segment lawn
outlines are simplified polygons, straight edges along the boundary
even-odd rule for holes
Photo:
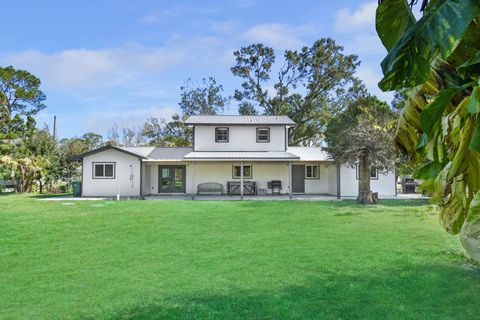
[[[32,196],[0,196],[0,319],[121,319],[192,318],[225,319],[245,318],[268,319],[293,318],[345,319],[479,319],[480,270],[469,263],[455,237],[444,232],[430,206],[420,201],[385,201],[376,206],[360,206],[351,201],[318,202],[310,201],[246,202],[162,201],[133,201],[61,202],[39,201]]]

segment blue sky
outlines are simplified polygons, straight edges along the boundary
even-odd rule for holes
[[[376,84],[381,78],[380,63],[386,52],[377,38],[374,28],[374,15],[377,1],[264,1],[256,0],[218,1],[89,0],[77,1],[17,0],[2,4],[3,15],[0,24],[0,66],[10,65],[29,71],[42,79],[42,89],[47,96],[47,108],[37,116],[38,126],[52,125],[53,115],[57,115],[59,137],[69,137],[93,131],[106,135],[107,130],[116,123],[120,126],[136,126],[151,116],[168,118],[178,110],[179,88],[188,78],[199,80],[203,77],[214,76],[223,87],[229,96],[241,81],[230,74],[230,68],[234,63],[233,51],[254,42],[261,42],[275,48],[279,57],[285,49],[298,49],[322,37],[331,37],[345,47],[345,52],[358,54],[362,62],[358,74],[370,91],[387,101],[391,101],[392,93],[381,93]],[[233,101],[226,113],[235,114],[238,109]]]

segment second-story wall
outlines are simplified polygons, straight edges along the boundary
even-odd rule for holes
[[[234,126],[228,125],[223,126],[219,125],[196,125],[194,129],[194,147],[195,151],[286,151],[286,126],[242,126],[238,125]],[[229,128],[229,142],[215,142],[215,127],[225,127]],[[270,128],[270,142],[257,143],[256,134],[257,128]]]

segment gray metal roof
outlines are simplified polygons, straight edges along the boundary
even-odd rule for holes
[[[206,115],[202,116],[190,116],[185,122],[185,124],[190,125],[197,125],[202,124],[206,125],[210,124],[219,125],[217,124],[230,125],[295,125],[295,122],[287,116],[270,116],[262,115],[252,116],[230,115]]]
[[[184,156],[193,151],[192,147],[123,147],[124,150],[138,155],[149,159],[150,160],[182,160]]]
[[[294,154],[299,157],[301,161],[334,161],[330,154],[326,151],[325,151],[318,147],[288,147],[287,152]]]
[[[156,148],[154,147],[120,147],[120,148],[129,152],[132,153],[145,157],[149,157],[147,156]]]
[[[148,158],[155,160],[183,160],[185,155],[189,154],[193,151],[193,147],[156,147],[148,156]]]
[[[292,160],[299,159],[299,157],[291,153],[287,152],[278,152],[274,151],[264,152],[230,152],[226,151],[222,152],[200,152],[192,152],[184,156],[185,160],[239,160],[243,159],[246,160]]]
[[[260,152],[254,151],[235,152],[231,151],[198,151],[194,152],[192,147],[128,147],[124,148],[120,148],[131,154],[135,154],[148,160],[169,161],[192,160],[281,160],[319,161],[334,161],[329,153],[317,147],[288,147],[287,151],[264,151]]]

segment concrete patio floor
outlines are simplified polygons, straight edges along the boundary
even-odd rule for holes
[[[292,198],[290,199],[289,195],[270,195],[260,196],[244,196],[244,201],[269,201],[290,200],[316,201],[330,201],[351,200],[355,200],[355,197],[341,197],[339,200],[336,196],[326,195],[292,195]],[[76,197],[62,195],[64,196],[58,196],[42,198],[37,200],[44,201],[87,201],[110,200],[116,200],[115,198],[97,197]],[[210,196],[206,195],[195,195],[193,200],[206,201],[239,201],[241,200],[240,196],[222,195],[214,195]],[[145,200],[192,200],[192,195],[178,194],[180,195],[155,195],[145,196]],[[380,197],[380,199],[387,200],[405,200],[428,199],[430,197],[425,197],[420,194],[400,194],[395,197]],[[121,200],[130,200],[125,198],[121,198]]]

